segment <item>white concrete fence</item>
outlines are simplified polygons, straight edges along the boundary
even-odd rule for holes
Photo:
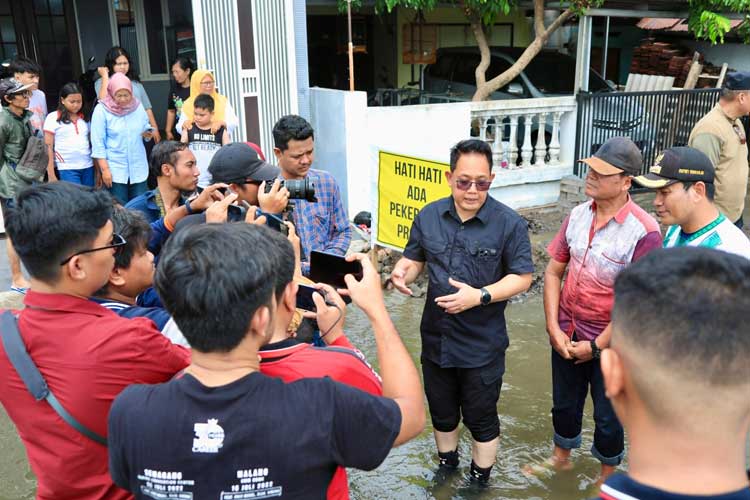
[[[378,152],[382,151],[445,163],[449,162],[449,149],[457,142],[470,137],[472,129],[492,146],[495,178],[489,194],[513,208],[526,208],[556,203],[560,192],[560,179],[573,173],[576,113],[576,102],[573,96],[548,98],[419,105],[395,107],[367,107],[365,93],[315,88],[310,90],[311,106],[311,121],[315,131],[315,163],[312,167],[332,171],[337,178],[345,196],[350,217],[363,210],[375,213],[377,208]]]
[[[493,101],[473,103],[471,111],[472,123],[479,123],[480,139],[488,141],[493,146],[494,162],[497,166],[513,169],[533,167],[541,167],[547,164],[553,166],[559,165],[561,152],[560,131],[561,120],[565,114],[574,112],[576,108],[575,97],[565,97]]]

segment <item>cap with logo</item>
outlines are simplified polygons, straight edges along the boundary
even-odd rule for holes
[[[256,150],[245,143],[231,143],[221,147],[214,155],[208,168],[212,178],[212,182],[239,183],[249,180],[261,182],[275,180],[280,174],[280,169],[260,159]]]
[[[10,95],[22,92],[31,88],[34,84],[22,84],[17,80],[13,78],[7,78],[0,81],[0,96]]]
[[[649,169],[649,173],[634,178],[635,182],[645,187],[653,189],[659,189],[678,182],[696,182],[713,183],[715,171],[713,164],[705,154],[693,147],[674,147],[666,150],[657,158],[656,164]]]
[[[750,72],[733,72],[727,74],[725,80],[724,84],[724,88],[729,90],[742,91],[750,91]]]
[[[629,175],[634,176],[639,174],[643,165],[643,158],[640,150],[632,140],[626,137],[611,137],[605,143],[604,142],[592,157],[579,160],[587,165],[600,175],[611,175],[625,173]]]

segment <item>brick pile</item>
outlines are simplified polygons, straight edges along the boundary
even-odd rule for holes
[[[651,39],[647,39],[639,46],[634,49],[630,70],[631,73],[652,75],[669,76],[675,77],[674,87],[683,87],[692,64],[692,52],[688,49],[664,42],[656,42]],[[703,65],[702,74],[716,75],[720,73],[721,68],[705,62],[702,53],[698,61]],[[717,81],[713,79],[700,78],[696,86],[697,88],[708,87],[713,87]]]

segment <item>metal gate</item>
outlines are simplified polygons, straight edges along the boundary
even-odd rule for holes
[[[647,172],[659,153],[669,147],[687,145],[690,132],[699,119],[710,111],[718,101],[721,89],[697,89],[690,90],[593,93],[578,93],[577,98],[577,122],[574,173],[580,177],[585,177],[587,170],[586,165],[577,160],[591,156],[606,139],[616,136],[628,136],[641,148],[644,160],[643,173]]]

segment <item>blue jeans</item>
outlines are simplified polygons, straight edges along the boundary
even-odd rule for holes
[[[85,169],[65,170],[59,170],[58,173],[59,180],[78,184],[91,187],[94,187],[94,167],[90,167]]]
[[[581,444],[582,421],[584,407],[589,387],[594,405],[594,417],[595,425],[594,440],[591,452],[602,464],[615,466],[620,464],[624,455],[624,431],[605,392],[604,382],[599,360],[594,360],[576,365],[573,360],[566,360],[553,349],[552,354],[553,406],[552,412],[554,432],[554,444],[561,448],[566,449],[580,448]]]
[[[125,184],[113,182],[111,187],[109,189],[110,194],[118,200],[120,204],[124,205],[134,198],[144,193],[148,190],[146,181],[143,182],[132,184],[131,183]]]

